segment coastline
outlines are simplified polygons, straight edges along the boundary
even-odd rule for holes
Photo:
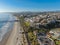
[[[11,33],[13,28],[9,27],[12,29],[7,28],[10,30],[8,31],[7,32],[7,33],[3,36],[1,42],[0,40],[0,45],[5,45],[5,44]],[[14,27],[14,23],[13,26],[11,27]]]
[[[9,37],[13,30],[15,22],[12,22],[8,28],[7,27],[7,31],[3,36],[1,42],[0,40],[0,45],[5,45]],[[7,26],[7,25],[6,24],[6,26]]]
[[[0,45],[5,45],[12,31],[13,30],[9,31],[4,35],[2,40],[0,41]]]
[[[16,22],[15,21],[14,26],[10,35],[8,39],[9,40],[7,40],[5,45],[15,45],[17,43],[17,39],[18,33],[17,34],[18,30],[18,22]]]

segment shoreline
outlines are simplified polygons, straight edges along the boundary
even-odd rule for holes
[[[11,30],[10,30],[5,34],[0,42],[0,45],[5,45],[6,42],[10,35],[12,31],[12,27]],[[13,26],[14,28],[14,25]]]
[[[2,40],[0,41],[0,45],[5,45],[12,31],[13,30],[9,31],[4,35]]]
[[[8,30],[5,35],[4,33],[4,37],[3,35],[1,42],[0,40],[0,45],[5,45],[9,37],[13,30],[14,26],[15,23],[13,23],[6,29]],[[12,26],[12,24],[13,24],[13,25]]]
[[[17,34],[18,29],[17,31],[18,27],[18,22],[16,22],[15,21],[14,26],[10,35],[8,39],[9,40],[7,40],[5,45],[15,45],[17,40],[18,32]]]

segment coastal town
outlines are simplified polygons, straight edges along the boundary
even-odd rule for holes
[[[0,0],[0,45],[60,45],[60,0]]]
[[[0,45],[60,45],[60,12],[22,12],[18,13],[8,13],[12,15],[9,16],[13,16],[12,19],[13,20],[4,21],[0,21],[1,22],[5,22],[3,23],[8,22],[3,28],[2,27],[2,32],[4,32],[3,34],[4,35],[0,35],[4,37],[0,37],[1,38],[0,43]],[[8,23],[13,23],[10,28],[8,25],[10,25]],[[10,30],[6,32],[6,31],[5,32],[3,30],[8,30]],[[14,17],[14,18],[13,19],[13,17]],[[11,27],[12,27],[12,28],[11,29]],[[9,29],[7,29],[7,28],[8,28]]]
[[[36,16],[36,14],[32,14],[31,12],[30,16],[28,12],[28,14],[26,13],[22,14],[18,15],[20,14],[16,15],[15,16],[19,17],[21,26],[23,28],[24,32],[23,32],[25,35],[27,39],[27,42],[23,42],[25,43],[23,44],[28,43],[28,45],[60,45],[60,13],[52,12],[54,13],[48,13],[38,14],[38,12]],[[25,14],[27,15],[24,15]]]

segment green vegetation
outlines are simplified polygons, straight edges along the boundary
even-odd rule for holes
[[[45,33],[49,31],[44,29],[40,29],[39,28],[38,33],[42,33],[40,32]]]
[[[46,33],[48,31],[44,29],[39,29],[34,27],[30,27],[30,22],[26,22],[24,21],[24,17],[21,17],[20,20],[21,25],[26,33],[27,31],[28,33],[27,32],[28,36],[28,40],[29,38],[28,42],[29,41],[31,45],[40,45],[37,40],[37,36],[32,32],[37,31],[39,34],[41,32]]]
[[[60,41],[56,41],[56,45],[60,45]]]
[[[54,39],[55,45],[60,45],[60,40],[58,40],[54,38],[50,37],[53,41]]]
[[[23,24],[27,27],[31,26],[30,25],[30,22],[26,22]]]
[[[27,41],[31,42],[31,45],[39,45],[37,39],[36,41],[36,36],[34,35],[32,31],[30,31],[26,34],[28,34],[28,38],[29,40]],[[30,25],[30,23],[29,22],[25,22],[24,19],[23,15],[22,17],[19,18],[20,20],[21,25],[23,28],[26,33],[29,29]]]
[[[33,34],[33,32],[29,32],[28,35],[31,45],[38,45],[40,43],[38,43],[36,35]]]

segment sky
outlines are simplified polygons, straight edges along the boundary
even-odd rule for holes
[[[29,11],[53,11],[60,10],[60,0],[0,0],[0,12],[16,12]]]

